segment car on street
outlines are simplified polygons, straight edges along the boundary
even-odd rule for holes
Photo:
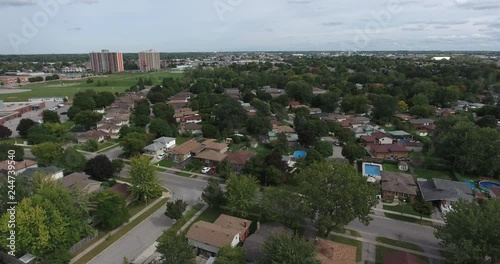
[[[209,167],[203,167],[201,171],[201,173],[206,174],[209,172],[210,172],[211,168]]]

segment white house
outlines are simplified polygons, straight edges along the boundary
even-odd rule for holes
[[[173,149],[176,145],[176,139],[174,138],[166,137],[163,137],[156,139],[152,142],[157,143],[159,143],[165,146],[163,147],[167,150]]]

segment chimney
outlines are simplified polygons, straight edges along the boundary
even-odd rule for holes
[[[258,221],[257,224],[257,228],[255,229],[259,230],[260,228],[260,221]]]
[[[247,220],[244,220],[243,225],[243,227],[247,227]]]

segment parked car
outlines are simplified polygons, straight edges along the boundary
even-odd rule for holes
[[[160,154],[158,155],[158,159],[161,160],[165,158],[165,153]]]
[[[203,167],[203,170],[202,168],[201,173],[206,174],[209,172],[210,172],[211,168],[209,167]]]

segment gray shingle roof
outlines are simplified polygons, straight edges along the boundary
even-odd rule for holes
[[[144,150],[153,151],[158,151],[164,148],[165,146],[164,144],[160,143],[155,143],[151,144],[145,147]]]
[[[417,182],[421,191],[423,199],[426,201],[434,201],[438,200],[455,201],[462,199],[469,201],[473,201],[473,196],[471,188],[467,184],[462,182],[439,179],[426,180],[424,179],[418,179]]]
[[[248,237],[245,241],[243,245],[243,249],[245,253],[245,259],[250,262],[258,262],[263,256],[263,246],[265,241],[271,234],[276,233],[287,232],[286,228],[280,225],[274,224],[263,224],[260,229],[256,230],[256,232]]]
[[[166,137],[163,137],[156,139],[152,142],[159,143],[161,143],[165,145],[171,142],[177,140],[174,138]]]
[[[412,195],[417,195],[417,185],[416,185],[412,175],[403,173],[391,172],[385,171],[381,171],[382,182],[381,180],[382,186],[382,190],[387,191],[407,194]]]

